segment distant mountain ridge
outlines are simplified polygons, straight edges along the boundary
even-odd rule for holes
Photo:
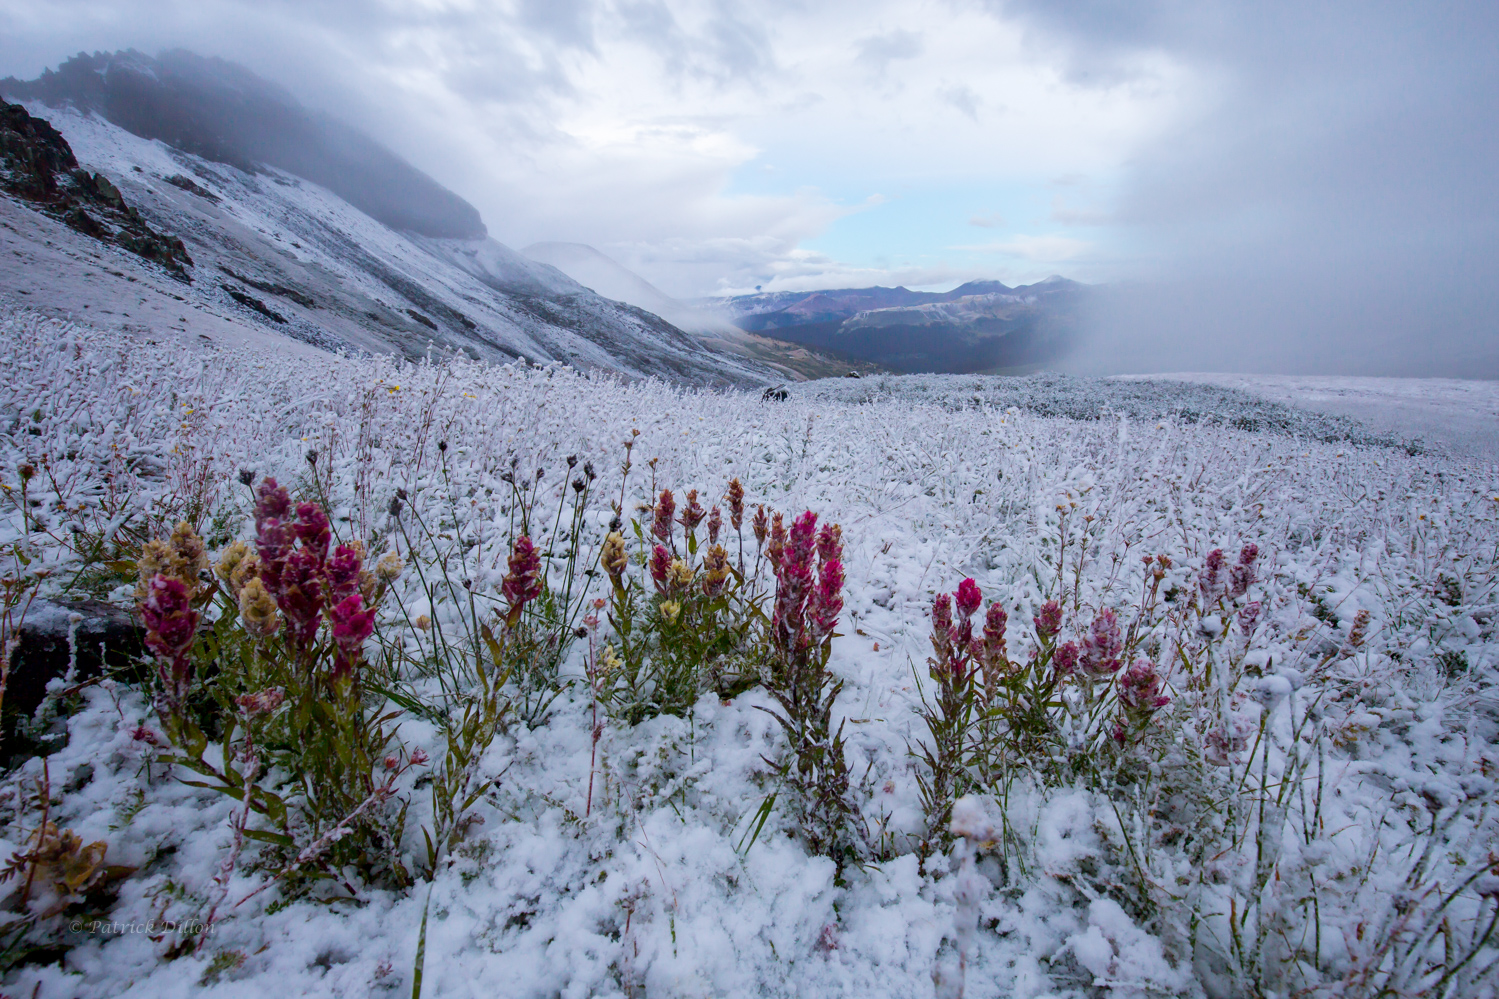
[[[1027,286],[1011,287],[995,280],[970,281],[948,292],[921,292],[899,287],[763,293],[700,302],[706,307],[710,302],[741,328],[902,372],[999,373],[1033,370],[1060,360],[1072,349],[1092,290],[1086,285],[1056,276]]]
[[[131,50],[112,53],[81,53],[32,81],[0,79],[0,93],[14,100],[39,101],[53,108],[66,104],[97,114],[142,138],[161,140],[179,150],[250,173],[270,165],[327,188],[361,211],[395,229],[436,238],[482,238],[488,233],[476,208],[359,131],[331,117],[303,108],[288,92],[233,63],[180,50],[168,51],[155,58]]]

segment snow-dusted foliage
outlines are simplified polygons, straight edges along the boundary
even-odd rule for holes
[[[1127,419],[1152,422],[1165,420],[1303,437],[1328,443],[1344,442],[1383,447],[1403,447],[1415,453],[1424,449],[1422,442],[1371,430],[1345,417],[1303,410],[1231,387],[1189,382],[1091,378],[1046,372],[1026,377],[935,375],[876,376],[858,380],[822,380],[797,386],[795,391],[808,397],[853,404],[911,398],[948,409],[981,408],[1015,409],[1032,415],[1065,417],[1074,420]]]
[[[147,689],[113,678],[49,701],[27,730],[52,753],[20,761],[0,791],[0,852],[18,872],[1,885],[12,921],[29,871],[33,903],[64,906],[29,931],[52,950],[23,956],[10,929],[4,992],[35,996],[406,995],[420,966],[426,996],[1007,995],[1493,995],[1496,828],[1490,810],[1499,758],[1495,579],[1499,579],[1499,469],[1378,446],[1290,410],[1220,409],[1226,395],[1152,387],[1085,405],[1074,382],[899,378],[807,386],[783,402],[531,367],[337,357],[306,359],[155,343],[10,314],[0,320],[4,575],[48,598],[89,594],[133,606],[138,546],[190,519],[214,556],[255,533],[253,483],[267,476],[327,508],[334,539],[398,551],[408,567],[384,590],[367,658],[478,632],[477,619],[501,620],[516,590],[517,484],[525,483],[542,558],[566,532],[573,468],[597,470],[575,537],[592,567],[619,507],[631,559],[644,549],[662,487],[722,505],[731,479],[742,482],[747,503],[842,525],[842,609],[827,664],[855,824],[844,867],[811,848],[777,776],[788,746],[767,690],[707,691],[689,711],[623,719],[598,710],[598,656],[612,625],[603,619],[560,653],[560,695],[524,719],[513,710],[469,764],[478,793],[426,873],[434,794],[467,691],[459,674],[408,675],[393,693],[393,802],[408,803],[397,858],[413,884],[367,883],[297,895],[262,860],[272,848],[234,797],[182,781]],[[960,615],[994,601],[1009,662],[1053,662],[1067,644],[1110,708],[1051,757],[966,774],[945,843],[925,822],[934,597],[956,591]],[[65,870],[101,886],[112,865],[101,911],[70,903]],[[994,638],[950,660],[998,662]],[[609,598],[609,573],[586,575],[589,597]],[[1152,662],[1108,665],[1127,644]],[[759,556],[746,518],[745,555]]]

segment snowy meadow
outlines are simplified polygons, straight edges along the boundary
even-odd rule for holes
[[[1492,805],[1498,769],[1499,470],[1203,386],[939,377],[806,384],[783,402],[535,367],[271,354],[148,340],[17,314],[0,317],[3,621],[7,676],[26,615],[84,596],[138,610],[149,632],[138,661],[101,677],[59,676],[34,715],[7,720],[0,816],[5,993],[30,996],[493,995],[1263,996],[1494,995],[1499,956],[1499,839]]]

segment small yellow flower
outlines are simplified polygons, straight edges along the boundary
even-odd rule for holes
[[[681,609],[680,603],[676,601],[664,601],[660,606],[660,611],[663,618],[669,623],[675,623],[680,615]]]
[[[419,630],[425,632],[431,629],[431,619],[426,615],[420,615],[413,621],[413,625]]]
[[[387,552],[378,562],[375,569],[375,576],[383,584],[388,585],[396,580],[401,574],[404,568],[404,564],[400,557],[393,552]]]
[[[279,625],[276,603],[265,588],[258,576],[248,581],[240,592],[239,603],[241,618],[247,632],[256,637],[264,638],[274,633]]]
[[[694,569],[682,560],[678,558],[671,561],[668,577],[671,586],[678,588],[684,588],[691,584],[694,576]]]
[[[250,553],[249,546],[243,541],[236,541],[225,550],[215,566],[215,573],[222,581],[227,582],[231,581],[238,566]]]
[[[601,563],[615,585],[619,585],[628,565],[625,543],[623,536],[618,532],[611,532],[606,537],[601,557]]]

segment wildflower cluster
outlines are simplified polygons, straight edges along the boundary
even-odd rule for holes
[[[307,866],[326,871],[350,864],[375,880],[405,881],[406,874],[388,845],[394,840],[383,805],[394,792],[390,751],[392,714],[381,714],[364,703],[362,676],[379,601],[401,570],[400,560],[388,554],[372,573],[364,568],[364,548],[356,542],[334,545],[328,517],[317,502],[293,503],[288,491],[268,477],[256,488],[254,547],[238,541],[225,549],[209,577],[203,544],[188,525],[180,525],[168,539],[148,543],[142,554],[141,616],[148,629],[147,643],[158,659],[157,711],[174,750],[164,758],[210,780],[205,784],[243,801],[237,843],[252,812],[271,823],[259,835],[286,851],[287,877],[301,879]],[[205,632],[200,608],[217,595],[219,616]],[[279,788],[265,784],[269,759],[286,777]],[[222,765],[205,755],[211,736],[222,742]],[[209,678],[201,695],[193,690],[195,674]]]
[[[732,559],[723,542],[723,517],[719,506],[704,510],[697,490],[689,490],[680,509],[670,489],[662,489],[651,506],[648,531],[639,521],[633,523],[638,548],[633,560],[619,524],[605,536],[599,560],[610,582],[608,621],[616,643],[608,648],[610,659],[619,664],[596,676],[595,693],[611,712],[631,725],[657,714],[685,715],[708,688],[728,697],[758,681],[757,665],[763,654],[756,626],[762,597],[756,572],[744,572],[745,554],[742,545]],[[743,487],[734,479],[725,494],[732,520],[743,521]],[[638,579],[631,571],[632,561],[645,570]],[[705,537],[699,539],[698,528],[705,527]]]
[[[784,532],[780,515],[773,517],[771,562],[777,583],[770,629],[773,654],[765,686],[780,710],[771,712],[786,733],[791,752],[779,768],[783,780],[792,792],[798,827],[813,852],[830,856],[839,867],[857,857],[862,844],[856,822],[858,809],[851,798],[842,722],[835,731],[831,725],[832,706],[843,686],[827,669],[834,627],[841,611],[844,577],[841,529],[834,523],[817,528],[817,516],[809,510],[796,518],[789,532]]]

